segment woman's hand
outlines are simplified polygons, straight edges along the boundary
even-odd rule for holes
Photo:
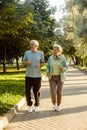
[[[50,73],[46,73],[46,75],[49,79],[50,76]]]
[[[64,67],[60,67],[60,71],[63,72],[64,72]]]

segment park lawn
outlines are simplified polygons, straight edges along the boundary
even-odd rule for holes
[[[25,78],[25,68],[21,68],[20,70],[16,70],[16,68],[7,68],[7,72],[5,73],[0,72],[0,116],[1,116],[5,113],[20,100],[25,94],[25,80],[24,82]],[[42,75],[45,74],[45,65],[42,69]]]
[[[13,72],[8,72],[4,74],[2,73],[0,73],[0,115],[3,115],[5,113],[15,104],[24,96],[25,92],[24,84],[25,70],[21,69],[23,70],[18,71],[14,71],[14,70],[13,68]]]

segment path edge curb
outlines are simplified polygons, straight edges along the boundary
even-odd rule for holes
[[[26,102],[26,98],[24,97],[15,105],[5,114],[4,115],[0,120],[0,130],[1,130],[5,129],[10,122],[17,113],[19,112]],[[45,74],[43,77],[42,75],[42,81],[44,82],[46,79],[47,78]]]
[[[24,97],[15,105],[5,114],[3,116],[0,120],[0,130],[2,130],[7,127],[7,126],[12,119],[20,110],[24,105],[26,101],[25,97]]]

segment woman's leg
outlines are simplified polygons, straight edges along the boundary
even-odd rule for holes
[[[61,80],[60,78],[57,82],[57,105],[58,107],[61,103],[62,99],[62,92],[63,84],[65,83],[61,82]]]
[[[56,103],[56,83],[53,79],[52,77],[50,81],[49,79],[50,89],[51,100],[54,106]]]

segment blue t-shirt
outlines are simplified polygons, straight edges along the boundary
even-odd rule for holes
[[[37,50],[36,52],[31,52],[33,51],[29,50],[25,52],[24,56],[23,61],[26,61],[30,59],[31,61],[31,63],[30,64],[26,66],[26,77],[33,77],[31,78],[37,77],[41,77],[41,69],[40,68],[36,68],[36,64],[39,64],[44,63],[44,53],[41,51]]]

